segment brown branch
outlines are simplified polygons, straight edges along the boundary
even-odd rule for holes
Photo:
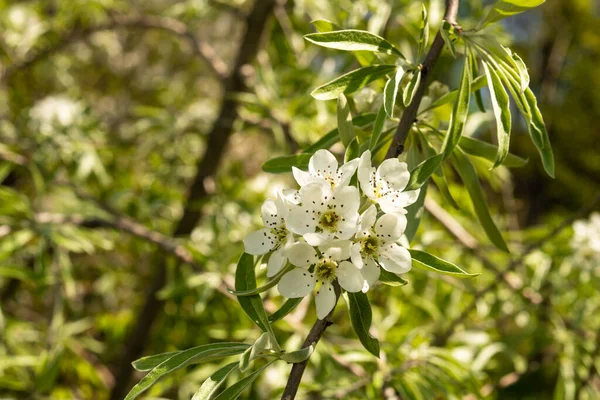
[[[502,271],[496,269],[494,279],[489,285],[475,293],[471,302],[461,313],[460,315],[451,321],[447,329],[435,338],[433,342],[436,346],[440,346],[444,345],[453,332],[456,327],[466,319],[471,312],[475,309],[477,301],[497,286],[501,282],[505,280],[508,272],[512,271],[516,266],[521,264],[526,256],[535,250],[540,248],[564,229],[572,225],[575,220],[579,219],[593,211],[600,203],[600,195],[598,195],[593,203],[586,207],[580,210],[570,218],[566,219],[549,233],[542,238],[526,247],[522,253],[516,258],[509,262],[506,268]]]
[[[336,302],[331,312],[323,320],[317,320],[311,329],[304,342],[302,348],[308,347],[312,345],[316,346],[327,328],[329,326],[333,324],[332,319],[333,314],[341,293],[341,289],[336,280],[333,284],[336,296]],[[288,380],[281,399],[284,400],[293,400],[297,393],[303,374],[308,362],[308,358],[307,360],[293,364]]]
[[[166,17],[146,16],[127,16],[119,15],[111,17],[111,21],[94,26],[78,29],[64,33],[54,44],[31,53],[23,60],[7,67],[0,80],[8,80],[15,72],[24,70],[57,53],[72,44],[82,40],[97,32],[122,28],[147,30],[152,29],[159,30],[176,35],[189,42],[195,55],[205,61],[212,71],[218,78],[223,79],[227,76],[227,66],[217,55],[214,50],[208,43],[198,40],[185,24],[175,19]]]
[[[395,158],[404,152],[404,144],[413,125],[416,119],[418,110],[428,85],[426,81],[430,73],[433,69],[444,47],[444,41],[442,37],[440,28],[436,35],[423,63],[420,67],[421,78],[421,82],[410,105],[406,108],[402,116],[391,144],[385,158]],[[456,21],[456,17],[458,10],[459,0],[446,0],[446,7],[444,19],[453,25],[457,25]]]
[[[203,216],[203,203],[210,196],[204,182],[211,181],[215,175],[232,133],[234,123],[238,117],[239,101],[234,94],[248,90],[244,81],[243,72],[257,55],[263,33],[276,0],[256,0],[251,11],[246,18],[246,29],[241,41],[235,63],[231,73],[223,81],[224,92],[218,116],[208,136],[205,155],[198,162],[196,175],[193,180],[183,207],[183,214],[174,229],[174,236],[183,236],[191,233]],[[158,299],[157,294],[166,282],[165,260],[159,258],[154,268],[155,274],[140,314],[129,337],[123,346],[123,354],[117,366],[117,378],[110,396],[110,400],[119,400],[123,398],[128,388],[133,372],[131,362],[140,357],[150,336],[151,327],[163,308],[162,300]]]

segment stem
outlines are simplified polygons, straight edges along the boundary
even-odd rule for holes
[[[438,31],[421,67],[421,83],[418,88],[413,100],[403,113],[390,147],[385,158],[397,158],[404,150],[404,144],[407,138],[411,128],[415,122],[418,110],[427,87],[426,80],[429,74],[433,69],[441,53],[444,46],[444,41],[439,30]],[[459,0],[446,0],[446,10],[444,15],[444,19],[451,24],[457,26],[456,19],[459,4]]]
[[[337,280],[333,282],[336,298],[336,302],[331,312],[322,320],[317,320],[311,329],[304,342],[301,348],[306,348],[312,345],[316,345],[324,333],[328,326],[333,325],[332,318],[333,314],[341,293],[341,289]],[[291,370],[286,387],[282,395],[282,400],[293,400],[297,393],[303,374],[308,362],[308,359],[299,363],[294,363]]]

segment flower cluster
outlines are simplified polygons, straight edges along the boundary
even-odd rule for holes
[[[326,150],[319,150],[310,158],[308,172],[293,167],[293,174],[301,189],[279,192],[275,200],[266,200],[262,207],[262,217],[265,227],[248,235],[244,240],[245,252],[254,255],[268,255],[267,276],[272,277],[286,269],[278,284],[278,290],[284,296],[290,298],[304,297],[317,288],[315,299],[318,319],[323,319],[334,308],[336,297],[332,283],[337,279],[341,288],[349,292],[367,291],[380,277],[380,266],[391,273],[400,274],[409,271],[411,267],[411,259],[409,251],[398,243],[406,228],[407,222],[405,208],[416,201],[420,190],[404,191],[410,177],[406,163],[393,159],[385,160],[378,168],[372,167],[370,151],[364,152],[361,157],[350,161],[340,166],[333,154]],[[357,177],[356,187],[350,183],[356,173]]]
[[[591,214],[588,220],[579,220],[574,222],[573,227],[574,234],[570,242],[571,247],[573,251],[572,261],[581,268],[595,268],[600,265],[600,213],[596,212]]]

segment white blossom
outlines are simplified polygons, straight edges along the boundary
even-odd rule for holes
[[[290,204],[283,194],[278,192],[276,200],[268,199],[264,202],[261,209],[263,221],[265,228],[253,232],[246,236],[244,240],[245,252],[254,255],[262,255],[272,251],[267,264],[267,276],[271,277],[281,270],[287,261],[285,250],[293,241],[293,235],[286,227],[285,221],[290,209]]]
[[[336,238],[345,240],[349,239],[355,234],[359,215],[358,210],[360,203],[360,197],[358,189],[353,186],[339,186],[334,190],[328,185],[313,182],[302,187],[299,192],[300,206],[292,207],[286,220],[288,229],[304,238],[310,245],[317,246],[323,245]]]
[[[310,183],[319,183],[329,185],[333,189],[348,185],[358,166],[358,159],[352,160],[344,164],[338,169],[338,162],[333,154],[326,150],[317,150],[309,160],[308,172],[303,171],[295,167],[291,167],[294,177],[299,185],[303,187]]]
[[[400,161],[394,158],[383,161],[377,169],[371,166],[371,153],[367,150],[361,155],[358,167],[358,179],[361,189],[366,196],[378,204],[385,213],[393,213],[406,214],[405,208],[415,202],[418,198],[420,189],[404,192],[410,177],[406,163]]]
[[[397,274],[408,272],[411,268],[411,257],[409,251],[397,243],[406,229],[407,220],[404,214],[385,214],[377,219],[377,208],[373,204],[360,216],[359,227],[351,251],[351,258],[354,265],[362,270],[365,281],[364,292],[379,278],[380,272],[379,265],[389,272]]]
[[[337,279],[341,287],[349,292],[359,292],[364,286],[364,279],[361,271],[348,261],[343,261],[350,257],[351,242],[347,240],[335,240],[319,248],[321,255],[319,256],[315,248],[307,243],[299,242],[290,246],[286,252],[290,262],[296,267],[284,275],[278,284],[278,290],[284,296],[290,298],[297,298],[304,297],[311,293],[318,283],[322,283],[315,294],[315,300],[318,318],[323,320],[335,306],[336,300],[335,292],[332,282]],[[314,265],[313,273],[308,269]]]

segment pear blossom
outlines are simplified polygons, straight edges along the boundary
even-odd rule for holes
[[[270,277],[278,273],[287,262],[287,258],[285,254],[285,249],[293,243],[293,235],[286,226],[285,221],[290,209],[290,204],[286,197],[281,193],[277,193],[276,200],[268,199],[264,202],[261,208],[262,218],[265,228],[253,232],[246,236],[244,240],[245,252],[254,255],[262,255],[273,251],[268,260],[267,267],[267,276]]]
[[[350,240],[335,240],[319,248],[321,255],[308,243],[300,242],[291,245],[286,252],[290,262],[296,267],[284,275],[278,283],[278,289],[281,295],[290,298],[299,298],[304,297],[311,293],[319,282],[322,282],[315,295],[317,314],[318,319],[324,319],[336,304],[336,296],[332,282],[337,279],[341,287],[349,292],[357,292],[362,290],[364,286],[364,278],[360,270],[348,261],[343,261],[350,257],[351,245]],[[311,273],[310,266],[315,266]]]
[[[339,186],[334,190],[328,185],[312,182],[302,187],[299,192],[299,196],[301,204],[291,208],[286,220],[288,229],[297,234],[303,236],[307,243],[313,246],[323,245],[336,238],[345,240],[349,239],[355,234],[359,215],[360,196],[357,188],[353,186]]]
[[[363,192],[368,198],[377,203],[385,213],[406,214],[405,208],[415,202],[418,198],[420,189],[404,192],[410,177],[406,163],[402,162],[395,158],[384,160],[378,168],[372,167],[371,160],[371,153],[367,150],[360,157],[358,168],[358,181]]]
[[[384,214],[377,219],[377,210],[375,205],[371,205],[360,217],[359,225],[351,251],[351,259],[354,265],[362,270],[365,278],[365,292],[379,278],[380,272],[379,266],[392,273],[398,274],[408,272],[411,268],[411,256],[408,250],[397,243],[406,229],[407,220],[404,214]]]
[[[331,186],[332,189],[348,185],[358,166],[358,159],[352,160],[344,164],[338,169],[338,161],[332,153],[322,149],[315,152],[309,161],[308,172],[303,171],[295,167],[292,167],[293,175],[299,185],[302,187],[310,183],[319,183]]]

